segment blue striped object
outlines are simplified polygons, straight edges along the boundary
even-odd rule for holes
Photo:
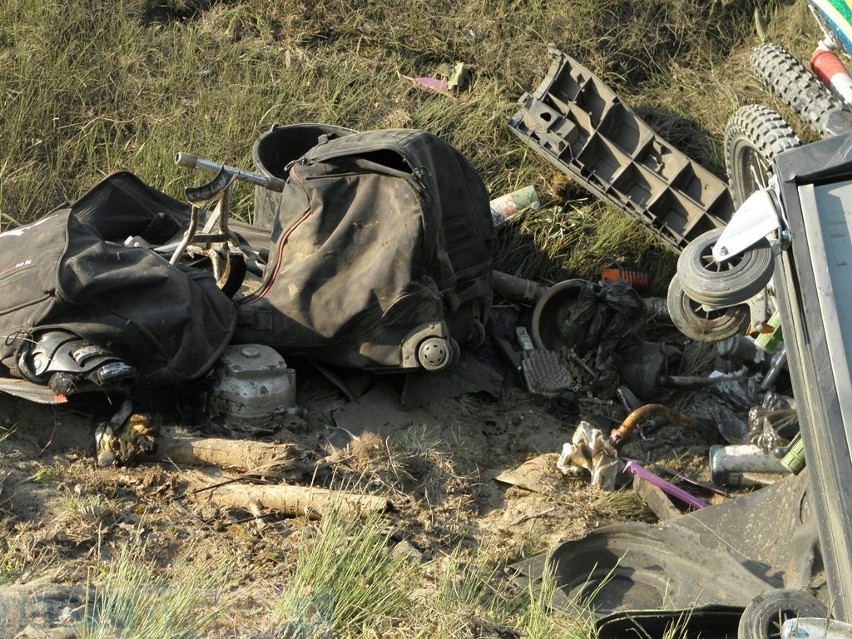
[[[852,2],[848,0],[808,0],[809,4],[813,7],[831,30],[835,38],[848,55],[852,56]]]

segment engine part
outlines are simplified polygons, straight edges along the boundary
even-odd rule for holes
[[[228,346],[215,368],[215,381],[211,390],[210,410],[214,415],[221,417],[225,428],[247,434],[259,434],[273,432],[279,428],[285,415],[296,411],[296,371],[288,367],[282,356],[270,347],[258,344]]]
[[[737,368],[744,365],[751,370],[759,369],[765,362],[764,350],[758,349],[754,339],[745,335],[735,335],[717,343],[717,353],[722,359],[733,363],[733,367]]]
[[[635,351],[618,368],[619,376],[622,382],[641,399],[649,400],[655,397],[658,393],[660,382],[665,372],[673,368],[682,353],[672,345],[646,341],[641,343]]]

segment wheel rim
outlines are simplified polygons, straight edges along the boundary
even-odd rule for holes
[[[739,164],[740,179],[743,201],[751,194],[758,190],[767,188],[771,173],[767,160],[753,147],[745,145],[741,150],[741,160]]]
[[[784,609],[786,610],[779,610],[767,623],[765,630],[767,639],[781,639],[782,637],[784,623],[788,620],[801,616],[796,610]]]
[[[718,320],[724,316],[728,309],[727,308],[708,310],[700,303],[684,295],[690,313],[697,319],[707,322],[712,322]]]
[[[699,256],[701,268],[708,272],[715,273],[726,273],[724,272],[735,270],[737,266],[741,264],[744,258],[744,254],[735,255],[721,263],[716,260],[712,253],[712,249],[714,244],[709,244],[703,248]]]

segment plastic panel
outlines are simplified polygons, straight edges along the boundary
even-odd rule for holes
[[[734,212],[733,202],[725,183],[663,140],[601,81],[582,65],[557,49],[551,49],[552,65],[545,79],[532,94],[525,94],[520,101],[522,108],[510,120],[509,125],[517,136],[561,170],[588,188],[591,192],[644,223],[678,251],[701,232],[724,226]]]

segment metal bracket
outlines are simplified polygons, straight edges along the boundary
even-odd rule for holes
[[[783,227],[783,223],[779,212],[779,207],[774,193],[768,189],[762,189],[749,196],[736,212],[726,226],[713,248],[712,253],[715,260],[721,263],[741,253],[771,233]]]

